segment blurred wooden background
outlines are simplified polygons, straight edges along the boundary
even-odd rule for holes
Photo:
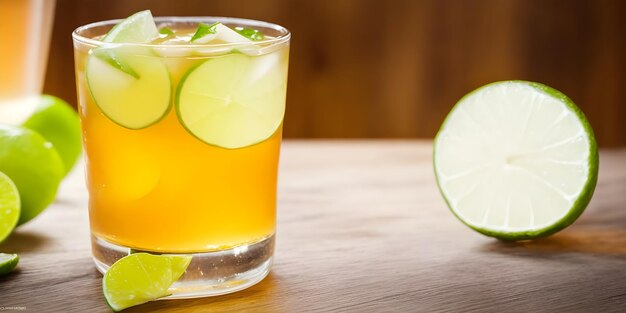
[[[382,138],[433,137],[446,114],[462,95],[488,82],[511,79],[524,79],[545,83],[566,93],[583,109],[595,129],[598,140],[603,146],[626,146],[626,0],[429,0],[425,1],[403,0],[269,0],[265,1],[241,0],[191,0],[183,1],[161,0],[57,0],[57,10],[45,91],[75,103],[71,31],[78,26],[100,20],[124,17],[149,7],[155,15],[205,15],[241,17],[264,20],[284,25],[293,32],[285,132],[286,137],[312,138]]]

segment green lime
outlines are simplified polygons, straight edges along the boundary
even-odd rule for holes
[[[116,312],[129,307],[145,303],[171,294],[168,290],[172,284],[180,278],[185,271],[191,261],[191,256],[157,255],[153,255],[145,253],[138,253],[129,255],[119,260],[110,267],[103,278],[103,292],[106,300],[110,307]]]
[[[37,132],[54,145],[64,162],[66,173],[70,171],[80,155],[81,151],[81,137],[80,122],[77,113],[64,101],[53,96],[45,95],[41,96],[34,96],[22,101],[11,102],[0,106],[0,123],[4,123],[16,126],[22,126],[33,130]]]
[[[7,175],[17,187],[19,191],[21,206],[21,211],[18,226],[35,217],[49,205],[55,198],[58,186],[64,175],[64,163],[52,144],[44,139],[38,132],[25,128],[0,124],[0,171]]]
[[[182,125],[193,135],[208,144],[231,149],[249,146],[265,140],[275,132],[282,123],[285,110],[286,84],[286,67],[280,59],[280,54],[273,53],[256,57],[240,54],[231,54],[207,60],[185,74],[178,87],[175,102],[178,117]]]
[[[17,188],[13,182],[4,173],[0,172],[0,242],[1,242],[8,237],[17,224],[20,214],[20,200]]]
[[[65,166],[65,174],[71,170],[78,159],[82,151],[80,121],[76,111],[66,102],[54,96],[45,95],[40,97],[38,104],[34,112],[22,125],[39,133],[47,140],[51,142],[59,154]]]
[[[157,28],[150,10],[145,10],[136,13],[128,17],[116,25],[107,33],[103,39],[104,42],[115,43],[146,43],[160,36],[158,28]]]
[[[137,46],[110,46],[105,45],[93,51],[87,62],[86,71],[86,76],[90,92],[101,112],[118,125],[131,129],[141,129],[152,125],[164,117],[170,109],[171,86],[169,73],[166,66],[158,56],[149,48]],[[149,9],[134,14],[113,27],[104,38],[103,42],[118,43],[147,43],[160,36]]]
[[[478,232],[504,240],[524,240],[550,235],[570,225],[581,215],[591,198],[597,181],[598,171],[598,152],[592,129],[582,112],[571,100],[559,91],[541,84],[523,81],[505,81],[486,85],[468,94],[459,101],[446,118],[434,142],[434,168],[439,188],[452,212],[464,223]]]
[[[0,253],[0,276],[2,276],[9,273],[15,269],[19,262],[19,256],[16,254],[12,254]]]

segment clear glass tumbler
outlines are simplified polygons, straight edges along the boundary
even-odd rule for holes
[[[200,44],[163,39],[150,44],[106,43],[100,40],[119,20],[99,22],[80,27],[73,32],[79,109],[83,129],[93,255],[97,268],[103,273],[115,261],[131,253],[144,252],[159,254],[190,254],[193,258],[185,274],[173,286],[171,299],[224,294],[246,288],[262,280],[268,273],[272,262],[276,216],[276,184],[286,93],[290,33],[281,26],[253,20],[215,17],[163,17],[155,19],[157,26],[182,31],[193,29],[200,23],[210,24],[220,22],[232,28],[241,27],[255,29],[265,34],[265,39],[251,44],[234,43]]]

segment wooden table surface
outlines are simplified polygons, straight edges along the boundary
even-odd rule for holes
[[[483,312],[626,312],[626,150],[602,150],[599,182],[594,197],[586,211],[574,225],[550,238],[525,243],[506,243],[482,236],[464,226],[449,212],[437,190],[431,166],[431,143],[427,141],[286,141],[281,158],[276,259],[272,272],[264,281],[244,291],[228,295],[203,299],[157,301],[129,309],[125,312]],[[0,246],[0,251],[20,253],[19,270],[0,279],[0,308],[9,311],[18,307],[30,312],[109,312],[101,292],[101,276],[95,269],[90,256],[87,203],[82,171],[79,165],[62,185],[57,201],[42,215],[16,232]]]

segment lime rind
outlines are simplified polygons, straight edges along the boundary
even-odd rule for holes
[[[581,110],[575,104],[571,99],[561,92],[555,89],[540,83],[518,80],[511,81],[499,81],[485,85],[469,93],[460,99],[452,109],[442,124],[434,140],[433,159],[433,166],[438,188],[451,212],[464,224],[478,232],[488,236],[508,241],[527,240],[545,237],[553,234],[562,230],[573,223],[584,211],[591,199],[596,186],[598,177],[599,159],[598,149],[593,130],[587,119]],[[454,207],[450,202],[443,187],[442,186],[438,175],[437,160],[437,144],[441,135],[454,111],[470,96],[479,90],[504,83],[524,84],[542,92],[548,96],[556,99],[560,102],[565,105],[566,109],[573,113],[581,123],[589,143],[588,157],[587,161],[588,171],[588,175],[581,192],[572,203],[571,207],[564,216],[549,225],[541,228],[521,231],[504,231],[491,229],[487,227],[481,227],[467,221],[455,211]]]
[[[17,225],[20,214],[20,198],[18,190],[16,186],[10,178],[4,173],[0,172],[0,243],[6,239]]]
[[[19,256],[16,254],[12,254],[0,253],[0,276],[6,275],[7,274],[13,271],[17,266],[19,262]]]

